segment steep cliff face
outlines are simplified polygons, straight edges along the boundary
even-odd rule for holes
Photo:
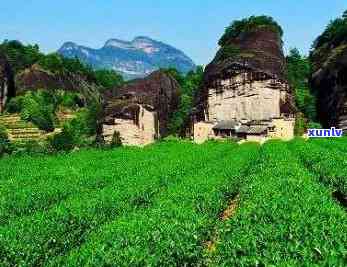
[[[15,78],[18,93],[21,93],[30,90],[30,91],[35,90],[42,89],[49,90],[64,89],[73,90],[76,85],[71,81],[63,77],[60,77],[42,68],[38,65],[33,65],[33,66],[17,74]]]
[[[324,127],[332,127],[332,126],[347,130],[347,45],[343,45],[330,50],[323,59],[323,56],[318,57],[319,51],[315,51],[313,55],[314,69],[311,81],[311,85],[317,93],[318,107],[318,116]]]
[[[70,73],[59,74],[53,73],[44,69],[38,64],[34,64],[34,65],[17,74],[15,77],[15,82],[17,94],[22,94],[27,91],[40,90],[48,90],[52,91],[57,90],[71,91],[80,93],[84,97],[86,102],[89,100],[95,100],[100,103],[101,97],[99,91],[96,85],[91,82],[87,81],[85,77],[78,75]]]
[[[177,110],[179,102],[180,88],[178,82],[171,76],[161,71],[157,71],[143,79],[138,79],[120,88],[117,88],[113,91],[107,91],[104,96],[105,107],[104,112],[105,117],[104,128],[107,132],[108,137],[114,130],[121,131],[121,136],[129,136],[136,132],[139,138],[145,138],[140,134],[147,135],[149,132],[153,139],[166,135],[169,118],[172,113]],[[137,142],[129,141],[129,143],[137,144]],[[132,140],[137,137],[131,137]],[[146,137],[145,139],[151,139]]]
[[[313,70],[311,80],[311,87],[316,91],[317,97],[317,106],[318,116],[324,127],[338,127],[347,130],[347,12],[345,12],[342,17],[336,19],[330,22],[324,31],[315,41],[313,45],[313,49],[310,55]]]
[[[0,113],[3,112],[6,103],[9,99],[10,98],[15,96],[15,90],[13,74],[9,63],[5,55],[1,54],[0,55]]]
[[[267,27],[255,27],[248,31],[242,32],[235,36],[224,41],[223,45],[218,52],[213,60],[206,68],[204,76],[204,84],[196,98],[195,121],[209,121],[213,122],[227,120],[264,120],[291,114],[295,111],[292,94],[285,78],[285,59],[283,54],[281,37],[279,33]]]

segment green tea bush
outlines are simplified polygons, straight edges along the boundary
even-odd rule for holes
[[[210,254],[210,260],[213,266],[346,266],[347,218],[346,211],[334,202],[329,190],[317,182],[317,177],[308,171],[288,148],[284,142],[272,142],[264,145],[257,165],[253,166],[251,175],[243,178],[245,185],[241,191],[238,211],[232,219],[221,224],[219,231],[219,241],[215,252]]]
[[[11,266],[23,264],[27,266],[46,265],[55,260],[56,256],[62,256],[77,248],[87,241],[92,233],[96,233],[98,228],[109,223],[123,215],[150,207],[159,194],[163,196],[171,186],[193,175],[198,171],[202,173],[208,159],[216,160],[233,150],[236,145],[229,145],[221,144],[217,146],[206,145],[200,146],[187,143],[180,144],[167,142],[142,149],[124,148],[114,150],[100,151],[92,150],[66,155],[61,155],[40,159],[22,158],[2,163],[0,167],[3,171],[17,177],[18,186],[23,189],[18,190],[13,186],[9,186],[12,182],[6,174],[0,190],[3,199],[0,220],[3,225],[1,229],[1,250],[0,265]],[[30,176],[22,174],[26,173],[24,164],[30,164],[33,171]],[[51,266],[62,266],[53,262]],[[30,197],[34,191],[36,197]]]
[[[39,91],[37,92],[29,92],[24,96],[22,104],[21,114],[21,118],[24,120],[29,121],[36,125],[38,128],[47,132],[52,132],[54,129],[55,110],[53,97],[48,93],[44,91]]]
[[[306,142],[300,139],[298,139],[290,143],[293,152],[300,157],[303,162],[308,168],[319,176],[321,182],[347,196],[347,166],[346,161],[347,151],[346,147],[347,143],[345,140],[341,140],[339,145],[334,141],[322,139]]]

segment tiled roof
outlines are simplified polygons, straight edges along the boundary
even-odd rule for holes
[[[238,124],[238,122],[233,120],[229,121],[222,121],[218,122],[218,124],[212,128],[215,130],[234,130],[235,128]]]

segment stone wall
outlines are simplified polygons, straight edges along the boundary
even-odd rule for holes
[[[199,144],[201,144],[208,140],[209,139],[214,137],[213,131],[212,128],[213,128],[215,124],[214,123],[202,122],[197,122],[199,123],[195,123],[193,127],[194,127],[193,134],[194,132],[194,141]]]
[[[276,118],[272,120],[272,123],[275,128],[275,130],[274,131],[270,131],[268,135],[270,139],[271,138],[276,138],[284,140],[290,140],[294,138],[294,134],[295,120],[294,118],[290,118],[286,119],[282,118]]]
[[[268,138],[264,135],[247,135],[246,140],[249,142],[257,142],[263,144]]]
[[[116,131],[119,132],[121,140],[123,145],[128,146],[144,146],[152,143],[159,137],[158,126],[158,120],[156,112],[146,110],[143,106],[139,105],[138,124],[136,124],[134,120],[118,118],[114,119],[114,125],[103,125],[103,136],[106,143],[111,143],[113,135]]]
[[[262,80],[253,80],[248,78],[246,73],[231,78],[219,81],[215,88],[210,88],[209,90],[207,110],[207,116],[206,120],[215,122],[218,121],[247,119],[248,120],[263,120],[281,116],[281,109],[280,104],[282,99],[284,102],[287,92],[287,84],[274,79]]]

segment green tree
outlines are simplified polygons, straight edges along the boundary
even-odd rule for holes
[[[290,50],[289,54],[286,58],[287,64],[287,76],[290,86],[294,89],[296,105],[300,111],[311,121],[316,121],[317,117],[316,106],[316,99],[315,95],[311,91],[309,85],[308,80],[311,74],[311,69],[310,62],[308,58],[301,55],[298,49],[294,48]]]
[[[63,60],[62,60],[61,56],[56,53],[51,53],[53,54],[49,54],[41,58],[40,62],[39,60],[39,65],[45,69],[50,71],[54,73],[62,73],[64,70]]]
[[[238,37],[241,33],[248,32],[255,30],[259,28],[267,28],[273,31],[278,33],[282,38],[283,34],[283,30],[279,24],[271,17],[262,15],[264,16],[253,16],[240,20],[235,20],[230,26],[226,28],[225,32],[219,41],[219,45],[223,47],[223,46],[227,45],[228,41],[233,38]]]
[[[121,87],[124,83],[123,77],[119,74],[116,72],[112,70],[96,70],[95,73],[97,84],[101,86],[106,90],[108,89]]]
[[[39,50],[39,45],[24,45],[20,42],[15,40],[11,41],[5,40],[0,46],[0,52],[6,54],[8,58],[12,68],[14,71],[16,73],[29,67],[36,63],[44,56]]]
[[[21,114],[21,118],[24,120],[29,121],[36,125],[40,129],[51,133],[54,129],[55,111],[55,107],[54,100],[52,95],[46,91],[40,91],[36,92],[27,92],[22,101]]]
[[[330,49],[339,45],[342,43],[347,41],[347,10],[346,10],[341,17],[331,21],[327,26],[323,33],[319,36],[317,38],[314,42],[313,45],[313,49],[318,49],[324,46],[329,47],[329,50]]]
[[[178,110],[173,114],[169,123],[169,132],[172,134],[180,134],[183,130],[185,124],[189,118],[189,115],[193,106],[193,102],[196,91],[200,88],[202,84],[203,72],[203,66],[198,66],[195,71],[191,71],[185,76],[180,75],[178,72],[172,69],[169,70],[169,73],[179,81],[181,87],[182,93],[180,97],[180,102]]]

